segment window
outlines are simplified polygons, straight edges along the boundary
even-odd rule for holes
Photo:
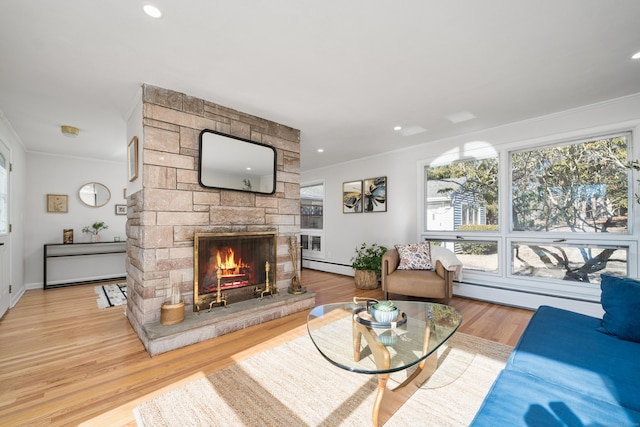
[[[429,166],[425,167],[425,197],[426,203],[425,230],[430,231],[440,230],[449,231],[460,230],[483,231],[489,230],[494,231],[498,229],[498,157],[476,160],[462,161],[435,167]]]
[[[303,187],[301,187],[301,228],[306,229],[323,229],[323,212],[324,190],[323,184],[320,184]]]
[[[632,230],[629,215],[630,204],[634,201],[631,186],[631,170],[628,163],[629,151],[632,144],[630,131],[570,141],[560,141],[541,146],[514,149],[507,146],[495,155],[424,167],[424,206],[422,239],[449,247],[463,263],[465,282],[597,300],[601,274],[625,275],[634,274],[638,268],[634,254],[638,252],[638,230]],[[499,194],[502,188],[508,194]],[[506,220],[501,228],[501,218]]]
[[[511,271],[513,275],[597,284],[600,280],[600,273],[627,275],[628,246],[606,244],[613,234],[628,234],[629,170],[626,166],[629,134],[619,135],[578,141],[511,153],[511,196],[512,204],[511,227],[513,232],[524,232],[528,237],[511,241]],[[549,233],[560,235],[565,238],[531,243],[527,241]],[[589,234],[589,242],[582,242],[580,234]]]
[[[323,228],[324,190],[324,183],[315,183],[307,185],[302,185],[300,190],[301,200],[301,240],[302,254],[303,258],[324,258],[324,252],[323,242],[324,236]]]
[[[595,233],[628,233],[628,223],[627,210],[629,200],[627,158],[627,134],[604,138],[511,153],[511,170],[512,230],[517,231],[542,232]]]
[[[497,241],[481,240],[454,240],[432,239],[430,241],[432,245],[443,246],[455,253],[458,258],[463,264],[465,272],[479,272],[496,274],[498,271],[498,245]]]
[[[600,283],[600,274],[610,274],[622,276],[627,275],[627,268],[628,248],[624,246],[597,244],[569,244],[558,242],[553,243],[516,241],[511,243],[512,256],[511,273],[516,276],[521,276],[590,283]]]

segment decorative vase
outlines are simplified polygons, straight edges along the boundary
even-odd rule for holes
[[[181,302],[175,304],[165,303],[161,304],[161,316],[160,320],[162,325],[171,325],[181,323],[184,319],[185,312],[184,301],[179,301]]]
[[[378,286],[378,279],[375,271],[371,270],[355,270],[355,276],[354,274],[355,283],[355,287],[359,289],[376,289]]]
[[[91,234],[91,242],[100,242],[100,235],[98,234]]]

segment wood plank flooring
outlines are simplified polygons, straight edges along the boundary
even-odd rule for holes
[[[93,284],[58,289],[30,291],[0,321],[0,426],[25,426],[29,425],[134,426],[133,408],[155,395],[216,371],[259,352],[306,334],[306,311],[154,357],[149,357],[125,316],[123,306],[99,310]],[[464,319],[459,331],[514,346],[531,316],[531,311],[453,297],[449,303],[462,312]],[[354,295],[382,299],[382,290],[356,290],[351,277],[304,269],[301,274],[301,284],[311,292],[316,292],[316,305],[351,300]]]

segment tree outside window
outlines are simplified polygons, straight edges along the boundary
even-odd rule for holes
[[[628,233],[628,201],[627,136],[623,135],[614,137],[572,144],[512,153],[511,157],[512,201],[512,231],[588,233]]]
[[[431,234],[440,231],[441,242],[455,251],[467,271],[482,272],[498,272],[501,262],[507,262],[512,276],[592,283],[598,283],[602,273],[626,275],[628,270],[629,237],[616,237],[630,234],[628,214],[630,200],[629,173],[634,166],[628,160],[628,148],[631,143],[631,133],[613,135],[510,152],[508,167],[499,164],[499,157],[460,161],[435,167],[425,166],[425,232]],[[509,205],[499,205],[499,165],[503,170],[503,176],[511,179],[501,187],[509,189]],[[508,218],[509,226],[499,234],[499,218]],[[507,254],[497,254],[500,247],[507,249]],[[447,232],[455,232],[455,236],[447,237]]]

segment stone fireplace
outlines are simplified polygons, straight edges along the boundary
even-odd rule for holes
[[[195,268],[194,275],[193,308],[195,312],[208,309],[215,305],[221,296],[225,305],[255,298],[262,297],[268,282],[275,283],[275,271],[271,271],[271,265],[275,265],[276,249],[275,242],[276,236],[275,232],[262,232],[258,233],[249,232],[245,233],[199,233],[195,234],[194,249]]]
[[[300,226],[299,172],[300,158],[300,131],[292,128],[175,91],[144,85],[139,102],[128,121],[128,137],[138,136],[140,148],[139,178],[129,184],[127,202],[127,279],[129,296],[126,313],[132,326],[151,355],[214,337],[313,307],[313,294],[295,296],[287,293],[293,274],[293,264],[288,252],[288,243],[293,237],[299,242]],[[276,150],[276,181],[273,195],[201,187],[198,181],[199,135],[205,128],[270,146]],[[195,265],[204,261],[194,256],[195,236],[228,235],[233,234],[269,235],[274,241],[265,260],[258,260],[258,264],[270,262],[270,279],[279,290],[278,295],[244,300],[235,293],[250,293],[266,283],[264,266],[255,265],[250,273],[240,268],[237,273],[228,272],[224,280],[225,292],[230,300],[227,307],[213,307],[209,313],[211,282],[195,275]],[[186,306],[185,321],[177,325],[165,326],[160,324],[160,309],[170,290],[177,283]],[[193,301],[201,299],[207,310],[194,311]],[[202,296],[195,288],[201,282],[207,287]],[[246,262],[247,255],[241,252],[240,256]],[[249,286],[238,286],[247,281]]]

